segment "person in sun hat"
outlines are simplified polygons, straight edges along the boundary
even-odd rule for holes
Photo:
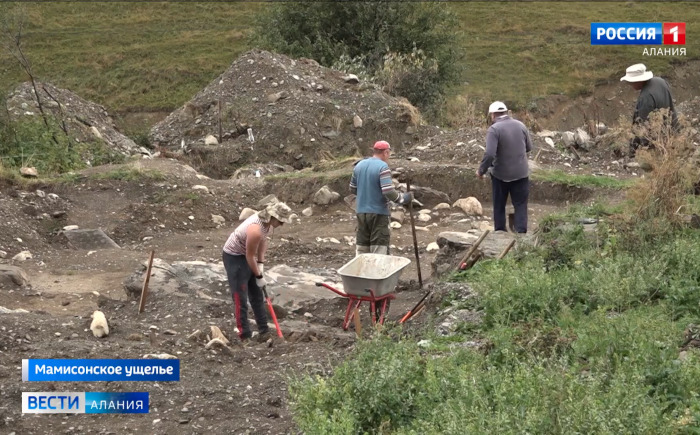
[[[517,233],[527,233],[527,209],[529,193],[529,169],[527,153],[531,151],[532,145],[530,134],[526,126],[521,122],[508,115],[508,109],[502,101],[495,101],[488,107],[492,123],[486,134],[486,149],[482,160],[475,173],[481,180],[487,172],[491,174],[494,229],[496,231],[506,231],[506,204],[509,195],[515,210],[514,228]]]
[[[267,284],[263,274],[265,258],[268,245],[266,237],[283,224],[291,222],[293,212],[286,204],[277,201],[267,205],[265,209],[251,216],[240,224],[229,236],[223,248],[223,261],[230,287],[234,304],[234,311],[240,338],[245,341],[249,339],[252,334],[248,318],[248,300],[252,308],[261,338],[269,335],[269,330],[262,288]]]
[[[367,253],[389,254],[390,236],[390,212],[388,204],[389,201],[406,204],[413,200],[413,193],[400,193],[394,189],[388,162],[391,152],[391,147],[388,142],[381,140],[375,143],[373,147],[373,156],[360,161],[355,165],[350,183],[350,191],[357,195],[356,202],[356,217],[357,221],[356,242],[356,255]]]
[[[627,67],[626,74],[619,80],[627,82],[636,90],[640,91],[633,116],[633,125],[641,124],[647,121],[651,112],[660,109],[668,109],[671,124],[674,129],[678,128],[678,121],[669,85],[663,78],[655,77],[651,71],[647,71],[646,66],[640,63]],[[649,145],[648,140],[642,137],[634,137],[630,143],[631,153],[633,156],[637,148]],[[665,120],[669,121],[668,116]]]

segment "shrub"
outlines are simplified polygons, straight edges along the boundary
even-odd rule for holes
[[[660,225],[667,223],[676,224],[680,221],[678,212],[687,202],[687,195],[693,191],[694,184],[700,180],[700,172],[697,161],[692,157],[695,150],[692,139],[692,130],[686,126],[679,131],[674,131],[670,124],[664,121],[666,109],[651,113],[648,122],[635,127],[635,135],[644,138],[651,147],[637,151],[637,159],[643,165],[651,169],[647,175],[630,194],[636,205],[635,213],[639,221],[661,221]]]
[[[126,157],[109,148],[101,141],[90,142],[72,143],[59,127],[56,119],[48,118],[48,127],[41,120],[23,120],[11,123],[5,123],[0,134],[0,153],[4,158],[3,164],[7,167],[16,169],[25,166],[35,166],[41,175],[54,174],[59,174],[91,165],[95,166],[112,163],[122,163]]]
[[[451,9],[437,3],[405,2],[302,2],[298,3],[277,3],[259,16],[253,36],[253,43],[259,47],[295,57],[311,57],[324,66],[346,67],[344,71],[374,77],[386,68],[382,75],[386,81],[388,91],[407,98],[422,109],[434,109],[442,103],[442,96],[448,87],[459,82],[461,73],[458,66],[461,57],[456,42],[459,38],[458,21]]]

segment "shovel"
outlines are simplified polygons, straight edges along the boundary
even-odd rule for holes
[[[278,337],[282,338],[284,336],[283,335],[278,322],[277,317],[274,310],[272,302],[266,290],[266,289],[265,285],[262,289],[265,298],[267,302],[270,313],[276,328]]]

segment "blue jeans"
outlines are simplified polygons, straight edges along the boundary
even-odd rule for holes
[[[514,226],[517,233],[527,233],[527,212],[529,189],[529,177],[509,182],[505,182],[491,176],[492,183],[493,217],[495,231],[506,231],[506,205],[509,194],[515,210],[515,221]]]

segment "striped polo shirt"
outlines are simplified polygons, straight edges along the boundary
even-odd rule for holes
[[[235,229],[230,235],[223,248],[224,252],[230,255],[246,255],[247,228],[252,224],[256,224],[260,225],[261,230],[263,237],[266,237],[269,233],[272,227],[262,222],[256,213],[248,218]]]

